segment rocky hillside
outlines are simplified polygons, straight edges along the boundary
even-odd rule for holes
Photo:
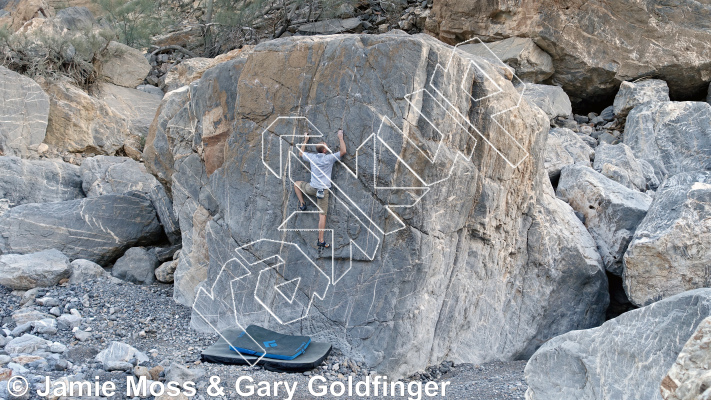
[[[0,398],[12,375],[78,380],[88,373],[146,376],[155,381],[193,373],[184,369],[223,328],[256,324],[287,333],[304,334],[335,345],[328,380],[382,373],[394,378],[460,380],[490,363],[526,360],[527,399],[689,399],[710,397],[703,361],[711,302],[711,104],[701,98],[711,79],[702,57],[706,28],[702,19],[679,22],[689,3],[656,13],[657,25],[636,24],[652,12],[615,3],[604,20],[593,2],[574,7],[545,3],[485,11],[481,6],[435,0],[426,23],[429,35],[392,21],[383,30],[304,30],[308,24],[367,24],[376,9],[371,3],[358,5],[347,18],[319,20],[289,27],[276,38],[264,37],[214,57],[197,57],[189,43],[175,44],[171,51],[137,50],[101,35],[103,18],[85,8],[18,0],[0,3],[11,30],[5,45],[15,49],[0,72],[0,288],[9,295],[0,314]],[[308,210],[299,211],[293,182],[309,179],[309,167],[297,155],[306,134],[338,151],[337,130],[343,129],[348,153],[334,168],[326,231],[328,250],[316,246],[317,203],[308,198]],[[46,49],[46,35],[70,41],[77,55],[42,69],[20,67],[27,58],[11,41],[34,40],[34,49]],[[163,355],[176,329],[183,331],[191,350],[170,357]],[[92,31],[99,45],[89,60],[76,39]],[[118,334],[111,331],[133,308],[141,317]],[[667,49],[656,57],[649,53],[650,36]],[[484,396],[463,383],[457,392],[466,398]],[[73,74],[65,65],[83,65],[90,75]],[[695,15],[707,15],[709,7],[696,5]],[[229,369],[207,366],[211,373],[229,373]],[[664,43],[670,30],[680,39]],[[407,12],[431,7],[424,1]]]

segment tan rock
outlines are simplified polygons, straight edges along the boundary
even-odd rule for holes
[[[245,46],[241,49],[236,49],[224,54],[218,56],[214,58],[202,58],[198,57],[185,60],[167,72],[165,80],[165,91],[168,92],[189,84],[194,81],[200,78],[205,71],[223,62],[231,60],[238,57],[245,57],[254,46]]]
[[[100,76],[109,82],[123,87],[134,88],[142,83],[150,71],[151,67],[148,61],[140,51],[118,42],[111,42],[108,47],[107,52],[101,59],[100,69],[99,67]]]
[[[711,400],[711,317],[707,317],[698,326],[696,330],[688,340],[679,354],[676,361],[662,381],[660,391],[664,400]]]
[[[178,264],[178,260],[171,260],[173,261],[168,261],[160,265],[155,271],[156,279],[161,282],[166,283],[173,283],[174,279],[174,273],[176,269]]]
[[[35,18],[48,18],[54,13],[46,0],[11,0],[1,3],[5,6],[0,10],[6,13],[0,12],[0,26],[7,26],[10,31],[14,32],[22,28],[25,23]]]

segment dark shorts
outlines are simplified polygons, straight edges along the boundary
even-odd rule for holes
[[[325,193],[324,198],[320,199],[316,198],[316,195],[317,189],[313,188],[308,182],[301,181],[298,186],[301,191],[306,194],[315,198],[319,209],[319,214],[323,215],[327,215],[328,209],[328,202],[330,194],[330,189],[324,189]]]

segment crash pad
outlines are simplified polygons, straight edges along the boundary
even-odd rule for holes
[[[316,342],[312,341],[300,355],[295,358],[290,360],[269,358],[265,356],[261,358],[256,355],[250,355],[232,350],[229,343],[236,344],[238,338],[244,331],[239,328],[229,328],[221,332],[221,336],[215,343],[204,350],[201,355],[202,361],[216,363],[240,365],[259,365],[268,370],[279,372],[301,372],[313,369],[321,364],[330,353],[332,347],[329,343]]]

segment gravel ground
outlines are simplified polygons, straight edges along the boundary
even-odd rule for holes
[[[327,386],[338,381],[347,383],[350,376],[354,383],[363,380],[370,373],[363,365],[348,359],[335,348],[321,367],[304,373],[288,374],[267,371],[259,367],[230,366],[200,362],[200,352],[216,340],[216,335],[198,333],[189,329],[190,309],[175,303],[172,298],[172,286],[161,284],[139,286],[114,280],[103,280],[36,290],[22,295],[0,286],[0,325],[10,337],[19,337],[26,332],[67,346],[64,352],[39,352],[40,357],[12,360],[0,349],[0,377],[4,367],[25,368],[22,373],[36,388],[48,375],[53,381],[64,376],[74,380],[94,381],[96,375],[101,382],[112,381],[117,384],[117,394],[110,399],[125,399],[126,378],[133,372],[116,371],[106,372],[102,364],[94,360],[94,356],[114,341],[126,343],[146,354],[150,360],[142,365],[149,367],[167,368],[173,363],[188,367],[188,374],[196,374],[197,399],[288,398],[282,386],[277,396],[271,390],[270,397],[241,396],[235,391],[234,382],[241,376],[247,375],[253,378],[256,384],[261,381],[298,383],[293,399],[309,399],[316,398],[308,392],[308,381],[315,375],[325,376]],[[423,384],[422,399],[435,398],[458,399],[524,399],[526,385],[523,377],[524,361],[510,362],[494,362],[482,365],[444,363],[439,366],[434,366],[405,380],[405,386]],[[36,328],[18,329],[12,315],[22,308],[24,312],[32,309],[49,314],[68,314],[73,308],[82,316],[81,323],[76,332],[60,326],[56,333],[38,333]],[[437,383],[450,382],[445,396],[424,397],[424,386],[429,380]],[[225,396],[210,396],[208,390],[211,376],[219,376]],[[340,397],[328,395],[318,398],[359,399],[385,398],[384,396],[348,397],[347,393]],[[407,396],[387,396],[396,399],[418,398]],[[0,337],[3,346],[10,338]]]

